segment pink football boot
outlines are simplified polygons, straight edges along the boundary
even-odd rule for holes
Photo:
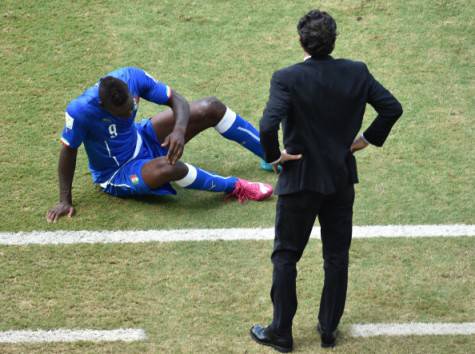
[[[243,203],[247,200],[261,201],[270,198],[273,192],[272,185],[258,182],[252,182],[242,179],[238,178],[234,190],[227,195],[226,199],[233,197],[237,198],[240,203]]]

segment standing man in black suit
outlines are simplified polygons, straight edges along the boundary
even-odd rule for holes
[[[402,114],[402,107],[392,94],[373,77],[364,63],[331,57],[337,34],[335,21],[327,12],[313,10],[300,19],[297,28],[306,57],[304,61],[275,72],[272,77],[269,100],[260,124],[261,140],[267,162],[271,162],[276,172],[279,164],[283,166],[275,191],[278,196],[276,214],[274,247],[271,258],[273,265],[273,280],[271,294],[273,305],[273,322],[267,327],[256,325],[251,328],[251,337],[260,344],[268,345],[282,352],[290,352],[293,348],[292,321],[297,309],[296,284],[296,265],[302,255],[317,216],[321,226],[321,235],[324,264],[324,283],[318,316],[317,330],[320,334],[322,347],[334,347],[336,339],[336,330],[344,310],[347,289],[349,252],[352,235],[352,211],[354,199],[354,184],[358,182],[354,152],[365,148],[368,144],[382,146],[395,122]],[[358,136],[367,102],[376,110],[377,116],[366,131]],[[279,149],[278,130],[282,121],[284,149]]]

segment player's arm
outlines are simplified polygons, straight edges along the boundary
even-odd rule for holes
[[[186,99],[175,91],[171,89],[171,96],[166,104],[173,110],[175,121],[174,129],[165,139],[161,146],[168,147],[168,152],[167,157],[170,164],[174,165],[181,157],[183,153],[185,142],[185,135],[188,125],[190,114],[190,109],[189,104]]]
[[[85,114],[81,107],[81,105],[73,101],[67,108],[65,114],[65,125],[62,132],[61,141],[63,145],[60,152],[58,166],[59,188],[59,203],[54,207],[48,211],[46,217],[48,222],[56,222],[62,216],[67,215],[71,217],[75,211],[72,204],[72,185],[76,164],[77,150],[87,134],[87,130],[86,125],[81,118],[84,118]]]
[[[58,165],[59,191],[59,203],[47,212],[47,222],[55,222],[62,216],[67,214],[70,218],[74,213],[74,209],[72,203],[72,184],[75,170],[77,153],[77,149],[63,145],[60,153]]]
[[[185,135],[188,125],[190,113],[190,108],[186,99],[177,92],[173,90],[167,85],[159,81],[143,70],[138,68],[129,68],[134,75],[141,96],[147,100],[155,103],[168,106],[173,110],[175,121],[174,129],[165,139],[162,145],[168,148],[167,158],[170,164],[175,164],[178,159],[182,156],[185,142]]]

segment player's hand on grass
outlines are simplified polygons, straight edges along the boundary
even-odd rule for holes
[[[367,141],[360,136],[353,142],[350,148],[352,154],[353,153],[360,150],[361,150],[365,148],[369,145]]]
[[[75,211],[73,206],[70,204],[66,202],[60,202],[53,208],[49,210],[46,217],[48,222],[56,222],[61,216],[68,215],[66,216],[71,217],[73,216]]]
[[[272,164],[272,169],[273,167],[274,172],[278,174],[280,172],[279,169],[279,165],[283,165],[285,162],[297,160],[301,159],[303,155],[301,154],[297,154],[295,155],[287,153],[287,152],[285,149],[281,151],[281,155],[280,159],[276,162]]]
[[[165,140],[161,146],[163,147],[167,147],[168,151],[167,158],[170,164],[173,165],[180,159],[183,153],[184,147],[185,142],[184,133],[180,131],[174,131],[164,139]]]

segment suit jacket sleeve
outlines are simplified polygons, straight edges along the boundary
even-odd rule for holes
[[[366,67],[368,86],[368,102],[376,111],[378,115],[364,133],[363,133],[366,140],[370,143],[377,146],[382,146],[389,134],[392,127],[398,119],[403,113],[402,107],[395,97],[373,77]]]
[[[278,160],[281,154],[280,151],[278,137],[278,132],[281,121],[287,118],[290,110],[291,105],[290,92],[283,79],[282,72],[275,72],[272,77],[271,81],[269,98],[262,118],[260,122],[260,139],[264,152],[266,162],[272,162]]]

